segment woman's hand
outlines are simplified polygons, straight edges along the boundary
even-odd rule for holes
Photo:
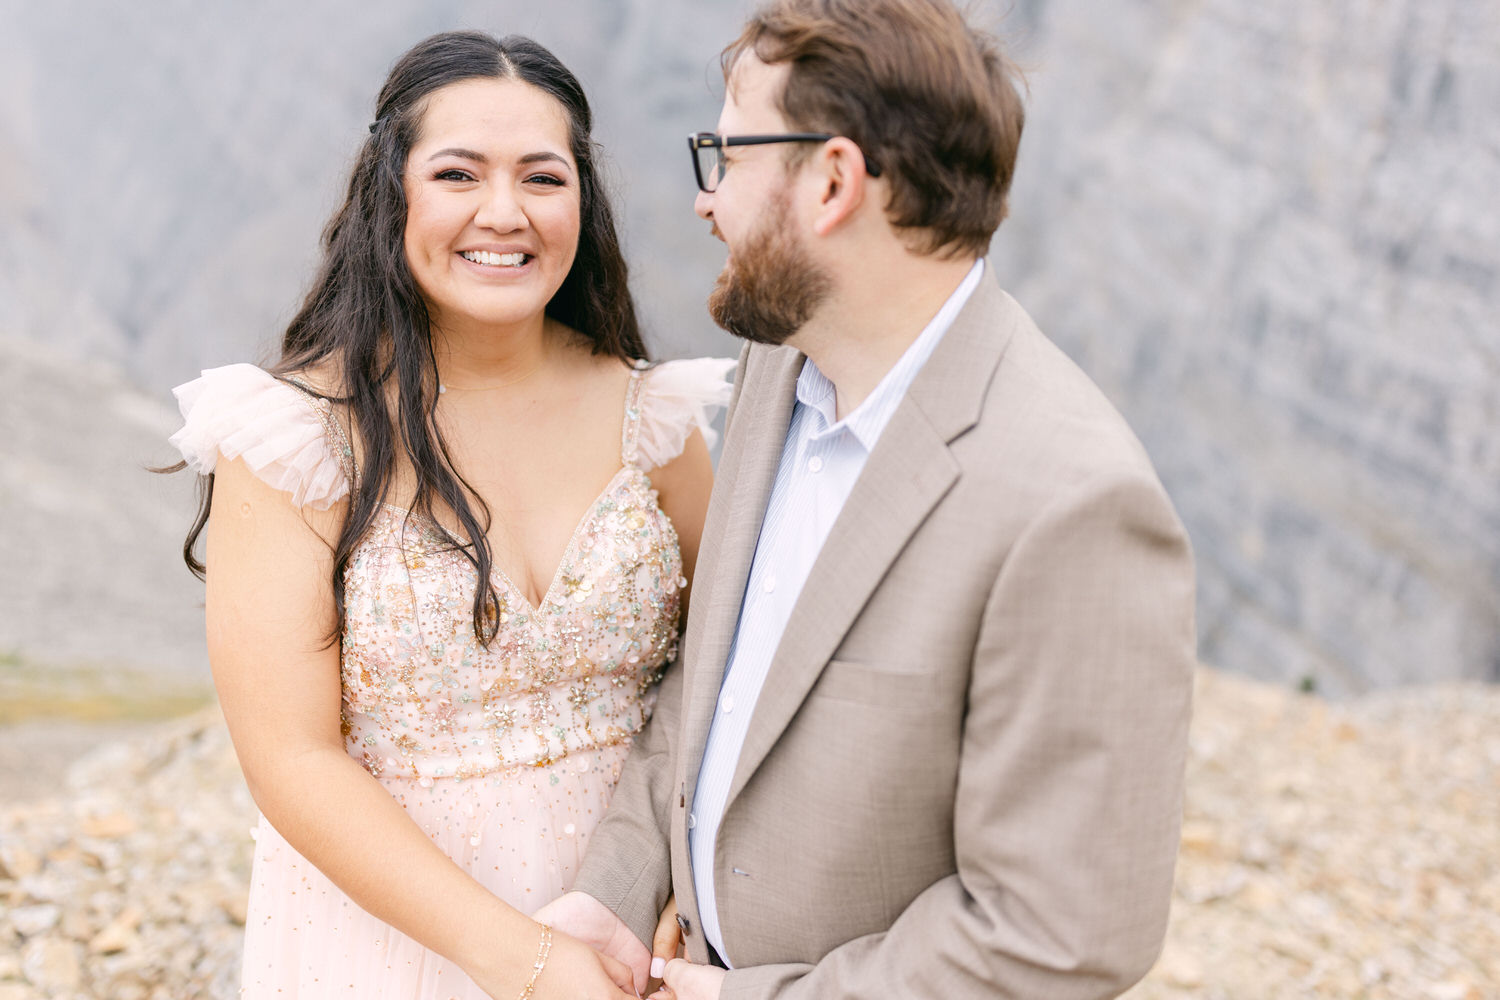
[[[652,980],[660,981],[663,977],[666,964],[679,955],[682,940],[681,929],[678,923],[678,910],[674,893],[669,899],[661,915],[653,936],[650,975]]]
[[[634,987],[631,971],[626,965],[596,951],[577,939],[560,931],[552,930],[552,943],[544,969],[536,978],[532,1000],[635,1000],[639,996]],[[491,992],[499,1000],[510,1000],[517,992]]]
[[[576,890],[564,894],[541,908],[533,915],[533,919],[571,936],[599,952],[626,965],[632,971],[634,991],[646,989],[650,955],[644,946],[614,912],[593,897]]]

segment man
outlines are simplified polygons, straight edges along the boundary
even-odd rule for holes
[[[645,946],[674,888],[687,957],[665,966],[666,987],[686,998],[1076,998],[1117,996],[1151,967],[1164,935],[1177,841],[1194,650],[1192,565],[1187,540],[1142,448],[1101,394],[1000,288],[982,257],[1003,214],[1023,117],[1012,70],[988,38],[968,28],[947,0],[771,0],[725,52],[726,96],[717,134],[693,138],[701,189],[695,207],[730,251],[709,306],[718,323],[746,339],[681,654],[590,847],[576,890],[537,914],[645,971]]]

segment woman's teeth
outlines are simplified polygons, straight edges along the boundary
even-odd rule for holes
[[[461,251],[461,256],[470,261],[481,265],[511,267],[521,267],[529,259],[527,254],[521,252],[507,253],[502,254],[485,251]]]

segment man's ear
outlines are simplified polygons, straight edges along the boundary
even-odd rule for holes
[[[803,169],[814,182],[817,200],[813,217],[814,232],[819,236],[827,236],[857,212],[868,195],[870,177],[866,170],[863,153],[853,141],[845,137],[836,137],[825,142],[814,157]]]

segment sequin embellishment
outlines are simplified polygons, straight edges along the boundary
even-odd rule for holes
[[[636,456],[642,382],[639,369],[631,374],[621,445],[623,465],[580,521],[548,590],[535,609],[498,571],[494,581],[500,604],[499,633],[487,648],[472,633],[470,609],[476,582],[472,565],[449,547],[436,525],[393,507],[382,507],[371,531],[355,552],[345,574],[347,616],[343,639],[342,679],[347,746],[373,775],[471,779],[518,766],[547,766],[575,751],[619,743],[640,730],[649,715],[653,687],[676,647],[683,572],[677,536]]]

